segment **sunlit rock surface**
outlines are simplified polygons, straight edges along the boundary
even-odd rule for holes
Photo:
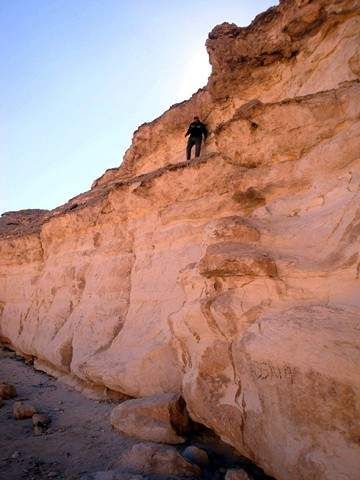
[[[88,191],[51,212],[39,211],[12,213],[0,219],[0,333],[2,341],[35,360],[37,366],[89,393],[100,396],[123,394],[134,397],[182,392],[193,420],[203,423],[277,479],[356,480],[360,471],[359,424],[360,373],[360,241],[360,137],[359,116],[360,106],[359,1],[286,0],[258,17],[247,29],[224,23],[210,33],[207,45],[213,72],[206,87],[138,130],[120,168],[108,170]],[[207,123],[211,133],[199,160],[184,161],[184,131],[195,113]]]

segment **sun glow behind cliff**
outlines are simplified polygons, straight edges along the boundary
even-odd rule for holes
[[[211,71],[211,67],[208,60],[208,56],[204,47],[202,48],[191,52],[184,66],[183,72],[179,79],[178,87],[176,91],[176,101],[181,101],[190,97],[198,89],[206,84]]]
[[[89,187],[107,168],[119,166],[125,151],[130,144],[133,131],[143,122],[148,122],[160,115],[173,104],[185,100],[206,84],[210,70],[207,53],[204,45],[209,31],[217,24],[227,21],[247,25],[255,15],[274,4],[276,0],[241,1],[235,0],[206,0],[174,2],[169,3],[164,0],[140,0],[136,2],[114,0],[63,2],[16,1],[2,0],[0,4],[0,67],[5,74],[0,76],[0,212],[28,208],[54,208]]]

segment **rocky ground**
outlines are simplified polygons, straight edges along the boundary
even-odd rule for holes
[[[55,379],[34,369],[10,353],[3,350],[0,357],[0,379],[16,386],[18,395],[16,399],[6,400],[0,411],[0,477],[9,480],[54,478],[59,479],[72,479],[82,472],[105,469],[118,453],[135,442],[130,439],[123,437],[112,431],[108,418],[112,407],[109,403],[90,400],[60,383]],[[52,421],[46,432],[41,435],[33,435],[32,419],[14,420],[12,413],[14,400],[22,400],[30,402],[42,412],[48,414]]]
[[[36,370],[11,351],[0,347],[0,380],[16,387],[17,397],[3,400],[0,410],[0,478],[8,480],[30,480],[53,479],[57,480],[98,479],[116,479],[130,478],[153,479],[182,478],[174,475],[157,476],[145,475],[125,477],[118,473],[111,477],[94,476],[94,472],[109,470],[117,472],[119,465],[117,461],[135,446],[146,444],[120,434],[112,429],[108,416],[115,405],[108,401],[97,401],[89,399],[46,374]],[[207,432],[200,432],[196,438],[181,447],[182,452],[188,444],[194,444],[206,449],[209,454],[210,462],[208,466],[202,469],[201,479],[269,479],[253,465],[238,457],[228,448]],[[47,415],[51,420],[50,425],[41,432],[34,431],[32,418],[16,420],[13,414],[14,403],[19,401],[34,406],[39,413]],[[242,469],[240,477],[229,474],[229,468],[244,467],[249,476]],[[165,447],[160,445],[159,449],[168,448],[175,449],[175,447]]]

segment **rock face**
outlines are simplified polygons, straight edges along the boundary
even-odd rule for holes
[[[139,127],[119,169],[111,169],[94,182],[92,189],[51,212],[29,215],[23,229],[3,218],[0,224],[0,336],[20,353],[34,357],[35,365],[83,389],[90,387],[101,395],[113,390],[134,397],[181,391],[193,419],[216,431],[218,435],[279,480],[340,478],[355,480],[360,469],[359,431],[360,363],[359,333],[360,135],[359,119],[360,107],[359,0],[283,0],[244,29],[231,24],[220,25],[210,33],[207,46],[213,71],[207,86],[154,121]],[[195,113],[206,122],[211,133],[201,159],[184,161],[184,130]]]

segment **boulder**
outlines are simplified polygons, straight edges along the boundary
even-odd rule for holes
[[[226,471],[225,480],[253,480],[251,476],[249,476],[247,472],[245,470],[241,469],[230,469]]]
[[[195,446],[189,446],[182,452],[182,456],[189,461],[201,467],[206,467],[209,463],[209,459],[208,455],[206,451]]]
[[[13,415],[17,420],[22,419],[32,418],[33,415],[37,413],[37,412],[36,408],[32,405],[28,403],[24,403],[20,401],[18,401],[14,403],[13,408]]]
[[[179,394],[161,394],[154,396],[126,401],[113,409],[110,419],[113,426],[117,430],[128,435],[144,440],[172,444],[184,443],[184,436],[189,430],[190,420],[186,408],[185,402]]]
[[[133,446],[122,454],[119,460],[115,462],[115,467],[131,473],[147,475],[177,475],[185,477],[195,477],[201,475],[201,469],[196,465],[192,464],[182,457],[175,447],[167,445],[163,445],[152,443],[140,443]]]
[[[17,394],[16,389],[14,386],[6,383],[0,383],[0,399],[8,399],[16,397]]]

